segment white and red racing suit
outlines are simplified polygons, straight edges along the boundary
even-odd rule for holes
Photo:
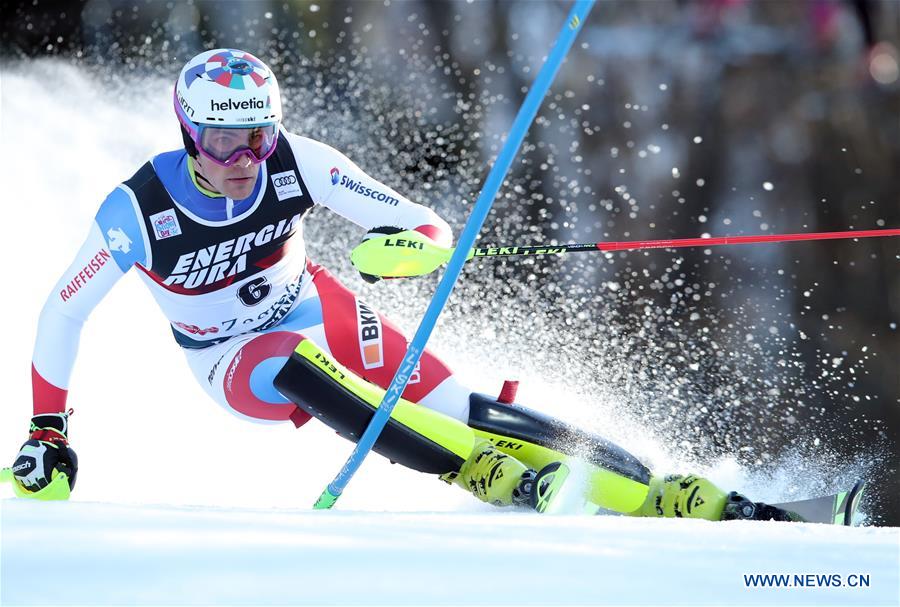
[[[169,322],[194,374],[207,393],[232,413],[254,421],[273,422],[292,420],[298,427],[310,417],[276,391],[271,382],[302,337],[311,339],[349,369],[377,385],[387,387],[408,343],[396,327],[327,272],[307,259],[302,230],[304,215],[319,204],[366,229],[387,226],[418,230],[447,247],[452,242],[449,226],[432,211],[411,201],[370,177],[341,153],[326,145],[282,130],[275,154],[262,163],[254,192],[243,201],[211,195],[197,187],[189,155],[183,150],[159,154],[109,194],[97,213],[85,243],[51,293],[41,313],[33,358],[32,375],[35,414],[64,411],[81,329],[91,311],[130,268],[135,267]],[[457,382],[448,367],[427,350],[403,397],[464,421],[468,418],[470,391]]]

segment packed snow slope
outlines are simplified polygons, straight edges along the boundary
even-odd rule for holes
[[[332,513],[308,509],[348,456],[351,445],[317,422],[303,426],[249,424],[219,410],[195,383],[162,315],[133,273],[122,280],[86,323],[70,389],[71,439],[81,464],[72,501],[49,504],[12,499],[9,487],[0,487],[0,604],[36,604],[504,604],[897,604],[900,537],[896,528],[837,528],[809,525],[642,520],[613,517],[541,516],[497,511],[436,480],[370,456]],[[6,231],[0,242],[0,257],[5,260],[3,403],[0,407],[0,462],[9,466],[26,435],[31,409],[30,359],[38,317],[46,297],[84,239],[101,199],[153,154],[180,146],[168,79],[142,80],[140,119],[136,119],[134,98],[98,98],[95,83],[74,67],[53,61],[4,71],[0,148]],[[650,427],[618,415],[601,396],[554,374],[559,362],[536,351],[510,362],[503,349],[503,328],[483,319],[460,319],[453,299],[431,342],[437,350],[474,388],[494,392],[509,372],[524,380],[519,400],[606,434],[660,469],[706,474],[722,486],[771,502],[808,495],[815,467],[786,465],[765,477],[753,476],[730,460],[703,466],[676,459]],[[426,296],[391,296],[401,285],[364,286],[351,272],[343,256],[331,267],[411,330],[424,309]],[[868,587],[746,588],[743,574],[868,575]],[[348,225],[328,238],[349,248],[362,234]],[[483,324],[498,336],[466,345],[466,331]],[[327,249],[310,239],[310,254],[318,259]],[[329,219],[317,212],[310,223]]]
[[[805,524],[648,520],[619,517],[543,516],[520,513],[380,513],[352,511],[267,510],[115,505],[83,502],[37,504],[8,500],[2,503],[2,605],[211,604],[423,605],[428,604],[529,605],[657,604],[676,605],[897,605],[899,532],[896,528],[850,528]],[[785,588],[747,587],[745,575],[787,574],[796,585],[795,573],[805,581],[841,578],[837,587],[814,585]]]

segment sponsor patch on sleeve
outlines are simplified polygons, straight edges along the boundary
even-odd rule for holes
[[[297,177],[293,169],[288,171],[270,175],[278,200],[281,201],[287,198],[302,196],[302,191]]]

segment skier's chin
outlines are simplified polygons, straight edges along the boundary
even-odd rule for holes
[[[240,200],[248,197],[252,192],[257,178],[256,174],[249,176],[226,177],[223,181],[221,190],[224,195],[235,200]]]
[[[235,200],[242,200],[250,196],[254,188],[260,172],[261,164],[246,162],[246,166],[234,165],[226,167],[207,161],[203,158],[198,158],[194,161],[198,173],[207,188],[217,193]]]

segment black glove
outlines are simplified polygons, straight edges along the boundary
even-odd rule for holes
[[[362,243],[374,237],[386,236],[405,231],[403,230],[405,229],[394,226],[383,226],[379,227],[373,228],[363,236]],[[372,284],[379,282],[383,277],[365,273],[360,271],[360,275],[367,283]]]
[[[69,413],[35,415],[31,421],[31,436],[21,447],[12,469],[14,475],[21,485],[30,491],[37,491],[46,487],[52,479],[53,470],[66,473],[70,490],[74,488],[78,466],[77,457],[74,450],[68,445],[67,434]]]

